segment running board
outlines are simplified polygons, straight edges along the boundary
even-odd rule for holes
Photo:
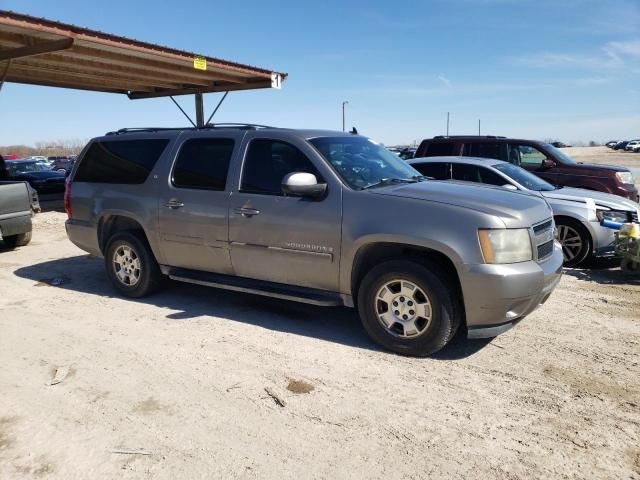
[[[345,296],[332,292],[259,280],[187,269],[170,267],[166,272],[171,279],[183,282],[241,292],[254,294],[315,305],[320,306],[339,306],[350,305],[350,296]]]

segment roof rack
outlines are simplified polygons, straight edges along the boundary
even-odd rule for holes
[[[117,135],[129,133],[154,132],[184,130],[200,130],[222,128],[231,128],[247,130],[255,130],[265,128],[278,128],[266,125],[243,123],[209,123],[201,127],[144,127],[124,128],[114,131],[107,132],[106,135]]]

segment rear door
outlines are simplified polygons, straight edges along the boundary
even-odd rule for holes
[[[411,163],[411,166],[418,170],[421,174],[432,178],[436,180],[447,180],[451,179],[451,164],[443,162],[422,162],[420,163]]]
[[[258,131],[247,134],[243,149],[246,153],[239,177],[238,190],[233,192],[229,209],[229,236],[233,268],[236,275],[249,278],[332,291],[338,291],[338,282],[341,236],[342,186],[317,152],[303,139],[273,132],[267,136]],[[293,172],[303,172],[315,174],[318,181],[328,183],[326,196],[318,200],[283,195],[281,184],[284,176]]]
[[[228,223],[229,191],[227,179],[230,165],[234,152],[241,140],[241,134],[233,131],[209,132],[204,135],[192,134],[179,145],[171,165],[168,178],[163,178],[159,202],[159,237],[162,253],[166,263],[172,266],[228,274],[232,273],[228,242]]]

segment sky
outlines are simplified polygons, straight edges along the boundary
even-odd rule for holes
[[[480,119],[482,133],[536,139],[556,139],[570,143],[640,137],[640,0],[416,0],[288,1],[270,2],[247,0],[236,2],[210,0],[183,2],[136,1],[0,0],[0,8],[69,23],[149,42],[288,73],[282,90],[262,90],[230,93],[214,119],[218,122],[245,122],[295,128],[342,129],[342,102],[346,100],[346,126],[388,145],[405,144],[445,133],[447,112],[450,112],[450,134],[477,134]],[[40,141],[87,139],[118,128],[149,126],[187,126],[187,121],[168,98],[132,101],[123,95],[86,92],[6,83],[0,92],[0,145],[33,144]],[[214,108],[221,94],[205,94],[206,115]],[[193,116],[193,97],[178,97],[181,104]]]

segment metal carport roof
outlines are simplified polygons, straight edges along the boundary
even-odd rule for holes
[[[132,99],[136,99],[191,94],[196,94],[196,107],[202,108],[201,93],[234,91],[267,88],[280,88],[286,74],[117,36],[76,26],[7,11],[0,9],[0,87],[4,81],[27,84],[126,94]],[[202,115],[198,112],[199,126]]]

